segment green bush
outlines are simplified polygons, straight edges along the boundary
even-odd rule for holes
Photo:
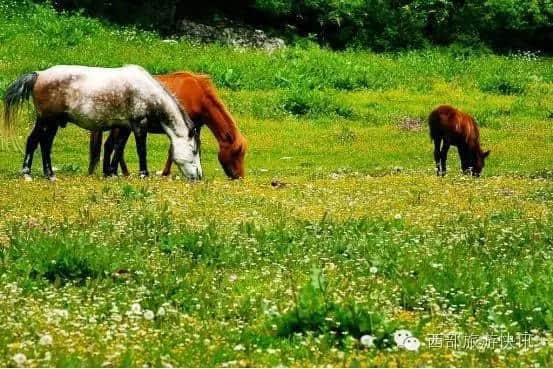
[[[327,334],[335,340],[341,340],[348,336],[359,338],[363,335],[368,334],[375,336],[375,347],[390,347],[393,342],[392,335],[398,326],[396,322],[386,319],[382,314],[359,306],[353,303],[346,303],[338,304],[329,298],[324,276],[319,269],[313,269],[310,283],[303,287],[299,293],[295,308],[283,315],[276,318],[277,328],[277,335],[283,337],[289,337],[296,333],[305,333],[309,332]]]
[[[29,238],[19,235],[12,241],[12,249],[9,255],[15,268],[25,270],[29,277],[39,279],[43,278],[57,284],[63,284],[70,281],[79,284],[84,283],[87,279],[102,278],[110,275],[117,267],[108,248],[101,247],[81,238],[70,238],[62,240],[62,238],[45,236],[34,232]]]
[[[86,0],[57,0],[60,8],[73,10],[84,9],[90,14],[125,24],[136,24],[165,33],[174,31],[179,20],[185,17],[217,18],[217,14],[278,28],[285,33],[284,23],[293,25],[298,33],[337,48],[360,47],[376,50],[390,50],[421,47],[429,41],[438,44],[482,42],[496,48],[511,50],[535,48],[550,49],[547,30],[553,25],[553,5],[548,1],[506,0],[494,0],[483,2],[479,0],[395,0],[391,1],[377,0],[354,0],[346,1],[324,0],[244,0],[229,2],[214,0],[193,5],[183,0],[165,0],[158,2],[124,0],[109,2]]]
[[[354,111],[350,106],[336,103],[332,98],[329,92],[321,91],[295,89],[285,93],[281,100],[281,106],[284,111],[293,115],[299,116],[303,116],[307,115],[312,116],[337,116],[345,118],[350,118],[354,116]]]
[[[479,86],[482,91],[504,95],[519,95],[525,93],[527,88],[527,83],[519,79],[515,78],[511,76],[507,76],[503,74],[494,74],[486,77],[486,78],[479,82]]]

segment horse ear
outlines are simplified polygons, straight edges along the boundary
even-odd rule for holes
[[[492,150],[487,150],[489,151],[484,152],[482,156],[483,158],[487,158],[489,155],[491,151]]]

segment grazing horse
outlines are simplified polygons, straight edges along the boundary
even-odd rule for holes
[[[470,171],[473,176],[480,176],[484,166],[484,161],[489,156],[490,151],[483,152],[480,146],[479,134],[479,130],[475,121],[471,116],[456,109],[448,105],[443,105],[438,107],[430,113],[429,120],[430,135],[434,143],[434,157],[438,176],[446,174],[446,164],[448,151],[451,145],[457,146],[460,157],[463,172]]]
[[[243,178],[245,174],[244,165],[244,158],[247,147],[247,142],[238,129],[232,117],[218,97],[214,87],[208,76],[185,72],[177,72],[172,74],[155,76],[156,79],[166,86],[176,97],[185,108],[193,121],[200,125],[206,124],[211,130],[218,142],[219,146],[218,158],[227,176],[233,179]],[[93,173],[100,157],[102,138],[102,131],[91,132],[90,143],[90,159],[89,174]],[[106,169],[110,167],[113,145],[120,133],[118,129],[112,129],[104,147],[104,174],[106,174]],[[171,166],[171,148],[163,173],[164,176],[170,175]],[[128,176],[128,170],[123,157],[121,157],[120,163],[123,174]]]
[[[146,141],[148,131],[163,131],[170,137],[173,159],[187,178],[200,179],[202,175],[199,150],[199,133],[193,122],[174,97],[163,86],[141,67],[131,65],[118,68],[99,68],[80,66],[64,66],[60,65],[41,71],[23,75],[9,86],[4,97],[5,109],[4,127],[8,128],[13,125],[14,115],[21,103],[32,96],[37,115],[36,123],[27,140],[25,156],[22,171],[25,179],[31,179],[31,170],[33,155],[39,143],[41,147],[44,173],[49,180],[56,180],[51,163],[51,149],[58,127],[65,127],[69,121],[83,128],[93,131],[100,131],[119,126],[121,133],[115,145],[115,156],[114,165],[116,170],[130,132],[134,132],[140,165],[140,176],[147,176]]]

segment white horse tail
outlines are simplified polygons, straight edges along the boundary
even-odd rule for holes
[[[7,89],[3,99],[4,105],[4,121],[3,128],[4,132],[9,132],[13,126],[13,122],[16,114],[22,103],[30,99],[35,84],[38,77],[38,72],[31,72],[21,76],[10,85]]]

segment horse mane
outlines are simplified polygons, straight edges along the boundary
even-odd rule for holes
[[[480,140],[479,129],[476,120],[470,115],[466,113],[461,112],[462,116],[467,120],[467,124],[470,125],[470,133],[465,137],[467,145],[471,146],[480,153],[482,152],[480,144]]]
[[[156,83],[164,90],[175,103],[179,110],[179,111],[183,117],[185,124],[190,127],[188,128],[192,128],[194,127],[194,123],[190,118],[186,110],[182,105],[179,100],[172,91],[167,88],[164,84],[157,80],[158,79],[153,78]],[[192,122],[192,126],[190,126],[191,121]]]
[[[220,135],[220,137],[232,143],[239,139],[240,135],[235,120],[220,99],[210,76],[203,74],[198,74],[185,71],[179,71],[170,74],[174,76],[190,77],[197,81],[204,93],[209,103],[215,107],[223,116],[227,124],[223,125],[219,124],[211,119],[208,119],[208,124],[212,131],[217,131]]]

